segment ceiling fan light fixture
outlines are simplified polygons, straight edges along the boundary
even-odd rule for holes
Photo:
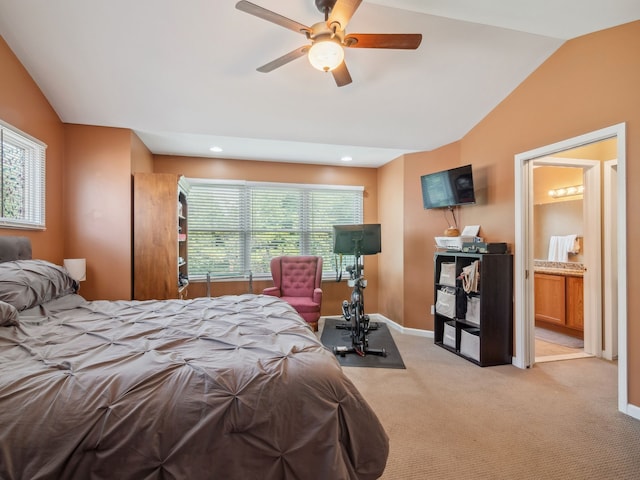
[[[323,71],[328,72],[338,67],[344,61],[344,50],[340,44],[332,40],[315,41],[309,50],[308,55],[309,60],[312,66],[317,69]]]

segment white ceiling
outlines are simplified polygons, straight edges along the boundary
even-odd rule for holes
[[[430,150],[460,139],[569,38],[640,19],[640,2],[636,0],[482,0],[364,0],[347,27],[347,33],[421,33],[424,39],[418,50],[346,49],[346,62],[354,82],[338,89],[331,75],[313,69],[304,57],[267,74],[256,72],[256,68],[308,42],[302,35],[235,9],[236,0],[0,0],[0,33],[27,69],[64,122],[134,129],[153,153],[359,166],[380,166],[406,152]],[[312,0],[251,0],[257,4],[308,26],[323,19]],[[340,161],[343,154],[354,157],[348,165]],[[224,149],[220,154],[208,151],[214,144]]]

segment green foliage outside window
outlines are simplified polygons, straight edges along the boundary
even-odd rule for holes
[[[0,226],[11,228],[21,228],[40,229],[45,227],[45,145],[12,127],[0,121]]]

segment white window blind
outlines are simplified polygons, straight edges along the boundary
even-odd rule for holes
[[[243,277],[250,272],[255,276],[270,275],[270,259],[279,255],[321,255],[324,260],[324,273],[329,274],[335,271],[333,248],[333,225],[362,223],[363,213],[363,187],[356,187],[213,181],[189,179],[190,186],[188,200],[189,209],[188,242],[189,274],[191,278],[200,278],[209,273],[215,276]]]
[[[0,226],[8,228],[41,229],[45,228],[45,157],[46,145],[5,123],[0,121],[0,189]]]

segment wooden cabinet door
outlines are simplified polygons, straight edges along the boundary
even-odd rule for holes
[[[566,326],[583,331],[584,327],[583,277],[566,277],[566,312]]]
[[[178,179],[176,174],[152,173],[134,173],[133,212],[134,216],[133,235],[134,275],[134,299],[141,300],[178,298]]]
[[[565,293],[565,276],[536,273],[534,277],[535,299],[535,318],[542,321],[554,323],[560,325],[565,325],[566,314]]]

